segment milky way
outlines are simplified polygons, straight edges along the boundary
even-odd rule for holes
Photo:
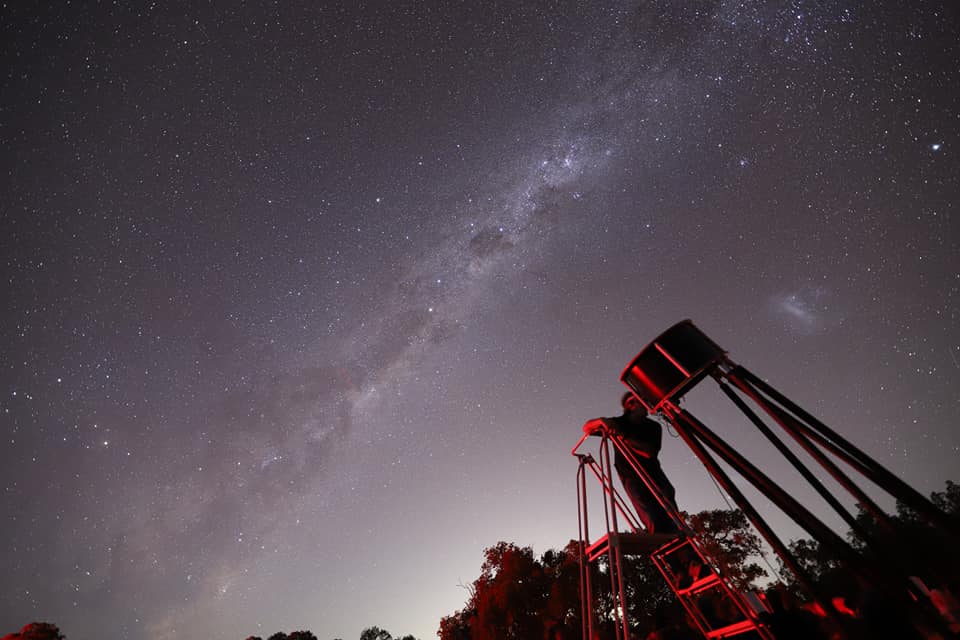
[[[4,301],[0,330],[3,548],[0,635],[34,620],[54,621],[69,638],[238,638],[308,627],[322,640],[355,638],[368,625],[431,639],[442,617],[463,606],[486,547],[504,539],[544,551],[577,536],[572,447],[586,418],[617,413],[620,370],[641,347],[674,322],[688,317],[731,353],[926,494],[958,479],[960,380],[957,127],[960,110],[956,6],[931,2],[884,8],[843,3],[718,1],[354,8],[285,3],[279,7],[5,7],[0,14]],[[662,460],[687,510],[723,507],[723,498],[679,441],[667,440]],[[688,398],[689,407],[751,457],[765,455],[731,410],[704,389]]]

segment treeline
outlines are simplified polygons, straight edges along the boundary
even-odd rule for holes
[[[18,632],[9,634],[0,639],[1,640],[67,640],[55,624],[41,622],[34,622],[25,626]],[[361,633],[360,640],[419,640],[412,635],[394,638],[388,631],[375,626],[364,629]],[[311,631],[302,630],[288,633],[278,632],[268,637],[267,640],[319,640]],[[259,636],[250,636],[245,640],[264,640]]]
[[[815,540],[791,541],[791,550],[820,593],[831,595],[826,604],[832,611],[819,610],[821,604],[809,602],[795,577],[781,565],[776,580],[766,586],[763,593],[771,611],[767,619],[778,639],[802,637],[806,640],[829,637],[834,631],[824,630],[824,618],[841,619],[847,638],[927,638],[960,636],[960,605],[954,594],[960,594],[960,549],[955,535],[932,528],[907,506],[899,504],[889,527],[880,525],[862,508],[857,518],[859,533],[849,532],[847,537],[854,549],[874,563],[896,564],[914,576],[913,603],[892,597],[883,584],[866,583],[858,573],[826,553]],[[535,555],[531,549],[503,541],[485,550],[479,577],[469,586],[466,606],[439,621],[439,640],[583,640],[579,589],[580,575],[578,542],[572,541],[564,548]],[[632,637],[677,640],[692,640],[702,637],[688,623],[684,609],[649,558],[627,556],[625,603]],[[743,592],[754,590],[767,573],[759,564],[762,543],[739,510],[704,511],[687,518],[718,570]],[[593,640],[607,640],[616,637],[609,586],[609,575],[602,561],[588,564],[592,584],[598,587],[594,598],[597,635]],[[67,640],[55,624],[32,623],[0,640]],[[948,480],[945,491],[931,493],[931,501],[960,524],[960,485]],[[359,640],[418,640],[411,635],[395,638],[387,631],[376,626],[363,629]],[[311,631],[272,634],[265,640],[319,640]],[[264,640],[251,635],[246,640]]]
[[[763,616],[778,638],[802,638],[806,640],[833,637],[839,623],[846,638],[918,638],[953,637],[960,632],[960,608],[952,594],[960,593],[960,553],[956,538],[930,527],[906,506],[899,504],[890,528],[882,528],[862,508],[857,518],[861,531],[869,533],[870,544],[852,532],[847,535],[852,547],[873,562],[896,563],[909,568],[920,593],[915,602],[906,596],[891,598],[880,585],[865,584],[854,571],[823,551],[814,540],[798,540],[789,545],[819,592],[829,594],[826,611],[806,595],[795,577],[780,564],[778,574],[760,592],[756,584],[768,574],[756,561],[760,559],[761,542],[739,510],[704,511],[687,518],[717,568],[741,592],[756,590],[771,610]],[[572,541],[562,550],[549,550],[537,558],[530,548],[503,542],[487,549],[479,577],[472,583],[465,607],[440,620],[439,640],[582,640],[582,620],[579,593],[578,542]],[[688,622],[684,609],[651,561],[647,558],[627,557],[625,600],[632,638],[694,639],[703,637]],[[599,640],[616,638],[609,587],[609,575],[602,561],[590,565]],[[945,491],[931,493],[931,500],[938,508],[960,520],[960,485],[948,481]]]
[[[829,612],[810,610],[822,617],[833,613],[848,638],[935,638],[960,637],[960,549],[956,532],[960,530],[960,485],[947,480],[945,491],[930,493],[930,501],[954,521],[953,531],[946,531],[932,527],[914,511],[902,503],[898,503],[889,525],[879,522],[861,506],[856,517],[857,531],[850,529],[846,538],[868,565],[882,566],[887,571],[871,580],[825,551],[817,541],[806,539],[790,542],[791,551],[820,594],[826,594]],[[785,584],[780,596],[797,596],[804,593],[799,581],[780,564]],[[901,583],[887,583],[884,576],[892,574],[909,575],[910,591]]]
[[[549,550],[537,558],[531,548],[502,542],[486,550],[480,576],[471,585],[469,598],[464,608],[442,619],[438,633],[441,640],[582,640],[582,620],[579,590],[580,574],[577,541],[571,541],[563,550]],[[652,563],[647,558],[627,557],[626,588],[627,617],[632,626],[632,637],[643,638],[656,631],[661,637],[698,638],[687,626],[683,608]],[[739,588],[748,589],[767,573],[755,561],[760,555],[761,543],[740,511],[716,510],[698,513],[687,519],[694,528],[705,533],[706,551]],[[594,601],[598,612],[613,612],[606,567],[601,563],[590,563],[592,584],[597,585]],[[613,615],[600,615],[597,620],[601,638],[615,638]]]
[[[387,631],[378,627],[374,626],[364,629],[361,633],[360,640],[419,640],[412,635],[408,635],[395,638]],[[278,632],[268,637],[267,640],[318,640],[316,636],[310,631],[294,631],[288,634],[282,632]],[[250,636],[245,640],[263,640],[260,636]],[[342,640],[338,638],[336,640]]]

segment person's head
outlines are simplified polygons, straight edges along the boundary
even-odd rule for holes
[[[632,392],[628,390],[621,398],[621,405],[625,413],[632,413],[638,411],[642,411],[643,409],[642,405],[636,395]]]

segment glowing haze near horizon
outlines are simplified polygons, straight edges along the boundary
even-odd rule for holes
[[[713,2],[317,5],[7,5],[0,9],[3,311],[0,329],[2,576],[0,634],[36,619],[56,622],[69,638],[235,638],[308,628],[323,640],[356,638],[365,626],[433,638],[440,618],[463,606],[486,547],[505,539],[543,551],[577,536],[573,446],[584,419],[618,413],[620,369],[652,337],[687,316],[744,363],[927,494],[958,478],[960,351],[958,11],[955,3]],[[688,511],[725,506],[721,497],[679,441],[668,438],[662,458]],[[693,393],[688,406],[754,458],[760,450],[725,404]]]

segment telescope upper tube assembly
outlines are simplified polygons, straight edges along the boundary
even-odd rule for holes
[[[668,401],[675,402],[726,359],[726,352],[701,331],[688,319],[671,326],[642,350],[626,367],[620,377],[621,381],[636,394],[649,413],[655,413]]]

